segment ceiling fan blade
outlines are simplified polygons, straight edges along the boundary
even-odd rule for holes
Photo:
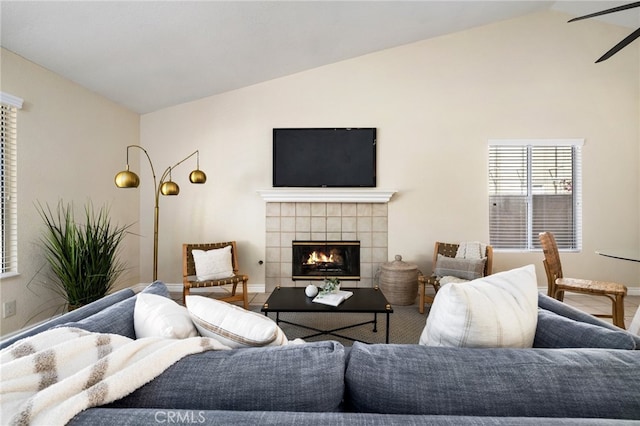
[[[596,61],[596,63],[601,62],[608,59],[616,53],[625,47],[640,36],[640,28],[639,28],[633,32],[617,44]]]
[[[567,22],[573,22],[594,17],[603,15],[620,11],[627,10],[633,8],[640,7],[640,2],[636,2],[628,4],[604,10],[604,11],[597,12],[579,17],[573,18]]]

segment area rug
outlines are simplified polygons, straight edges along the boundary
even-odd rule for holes
[[[390,324],[389,343],[396,344],[417,344],[425,324],[428,313],[428,306],[424,315],[418,312],[418,306],[414,304],[409,306],[393,306],[394,311],[390,316]],[[374,314],[354,313],[280,313],[280,319],[324,330],[333,329],[372,320]],[[366,324],[357,327],[339,331],[337,333],[359,341],[370,343],[385,343],[386,327],[386,314],[378,314],[377,332],[373,332],[373,324]],[[284,323],[280,323],[281,328],[289,339],[302,338],[315,332],[299,327]],[[351,346],[353,341],[330,335],[321,335],[305,339],[305,341],[336,340],[346,346]],[[259,313],[261,307],[257,306],[251,306],[251,310]],[[275,314],[271,313],[269,317],[275,320]]]

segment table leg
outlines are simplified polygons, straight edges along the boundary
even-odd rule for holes
[[[374,313],[374,318],[373,325],[374,323],[373,332],[377,332],[377,313]]]
[[[388,311],[386,314],[386,342],[388,345],[389,341],[390,321],[390,314]]]

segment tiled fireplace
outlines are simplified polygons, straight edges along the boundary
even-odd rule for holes
[[[278,201],[284,197],[262,196],[266,201],[266,291],[270,292],[278,285],[285,287],[304,287],[310,283],[319,284],[317,280],[292,279],[292,241],[360,241],[360,280],[348,281],[346,285],[354,287],[372,287],[374,276],[380,264],[388,261],[388,207],[387,202],[394,191],[383,201],[375,200],[371,203],[367,197],[356,197],[355,202],[332,199],[328,202],[323,201],[323,196],[316,197],[315,192],[311,192],[312,196],[286,197],[286,201]],[[303,201],[294,201],[300,197]]]

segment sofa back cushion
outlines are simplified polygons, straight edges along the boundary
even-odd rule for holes
[[[75,327],[92,332],[116,334],[135,339],[134,316],[136,295],[112,305],[88,317],[76,322],[69,322],[59,325],[63,327]],[[159,281],[156,281],[145,288],[141,293],[149,293],[169,297],[169,292],[165,284]]]
[[[257,348],[247,348],[228,351],[210,351],[186,357],[167,369],[164,373],[126,397],[109,404],[109,408],[134,408],[271,411],[330,412],[339,410],[344,391],[345,350],[341,344],[333,341],[323,341],[284,346]]]
[[[347,409],[377,413],[487,416],[640,419],[638,384],[640,378],[640,358],[635,351],[593,349],[484,349],[433,347],[417,345],[365,345],[355,342],[348,356],[345,377]]]

